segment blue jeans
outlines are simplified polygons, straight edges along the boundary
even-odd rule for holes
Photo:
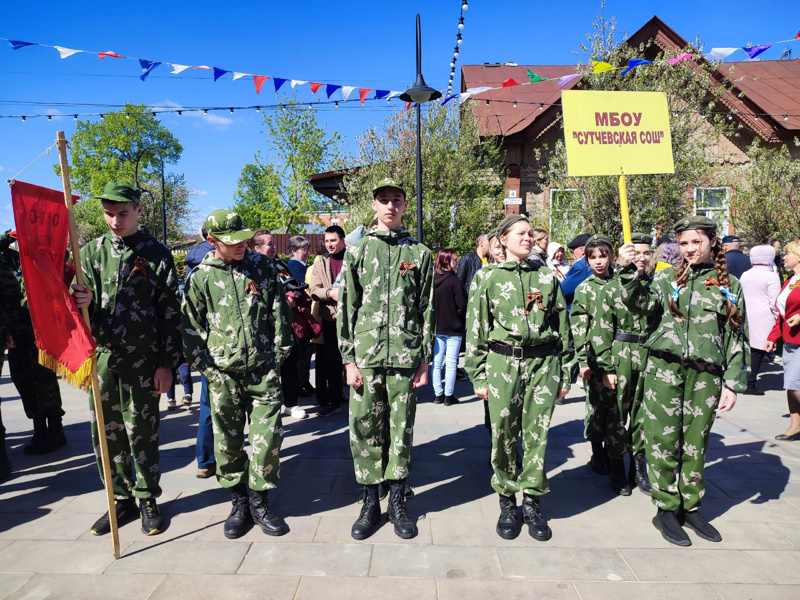
[[[447,395],[453,395],[455,382],[459,351],[461,343],[462,336],[449,336],[437,335],[436,338],[433,362],[432,377],[433,388],[436,396]],[[441,381],[442,367],[444,363],[445,369],[445,382],[443,390]]]
[[[215,465],[214,444],[210,405],[208,391],[208,381],[205,375],[201,375],[201,379],[202,385],[201,389],[199,417],[199,423],[196,446],[196,453],[197,465],[199,469],[206,469]]]

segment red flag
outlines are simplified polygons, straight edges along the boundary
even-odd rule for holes
[[[67,210],[62,192],[22,182],[16,181],[10,186],[24,283],[41,364],[57,372],[65,381],[87,390],[91,383],[91,365],[96,346],[92,336],[71,296],[63,277],[63,271],[68,230]]]
[[[406,110],[409,110],[411,108],[412,104],[412,102],[408,101],[410,102],[406,102],[405,107]]]
[[[521,85],[517,82],[512,78],[508,78],[502,82],[502,87],[511,87]]]
[[[196,69],[212,70],[212,68],[208,66],[204,65],[200,65],[198,66],[194,66],[191,68]]]
[[[98,53],[98,55],[101,60],[105,58],[105,57],[122,58],[126,58],[112,51],[106,51],[108,52],[104,52]]]
[[[372,90],[372,89],[363,88],[359,88],[359,92],[360,104],[362,107],[367,96]]]
[[[319,89],[326,84],[310,82],[310,88],[313,94],[316,94]]]
[[[263,85],[266,80],[270,79],[270,76],[264,76],[254,75],[253,78],[257,94],[260,94]]]
[[[796,40],[800,39],[800,31],[798,31],[798,32],[794,39]]]

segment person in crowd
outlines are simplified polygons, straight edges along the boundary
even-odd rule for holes
[[[466,289],[469,289],[473,277],[476,272],[489,262],[489,254],[490,250],[488,236],[486,233],[480,233],[475,240],[475,251],[461,257],[458,265],[457,276],[462,282]]]
[[[542,229],[536,228],[532,229],[533,237],[533,245],[528,260],[533,262],[541,266],[547,266],[547,249],[549,242],[549,236],[547,231]]]
[[[742,287],[746,306],[746,322],[750,347],[751,369],[744,394],[763,396],[764,392],[757,387],[757,377],[767,353],[765,349],[768,336],[772,329],[778,316],[776,302],[781,290],[779,275],[773,270],[775,252],[771,245],[760,245],[752,248],[750,254],[751,268],[743,274],[740,282]]]
[[[219,210],[210,214],[205,221],[209,241],[214,249],[192,273],[187,284],[182,306],[185,353],[193,367],[207,375],[211,403],[218,482],[231,493],[232,509],[223,526],[224,535],[231,539],[242,537],[254,522],[268,535],[279,536],[288,532],[284,519],[273,513],[268,504],[268,491],[278,486],[280,465],[279,454],[282,441],[280,364],[291,350],[291,314],[274,261],[247,249],[247,241],[253,237],[253,232],[244,227],[238,214],[228,210]],[[245,415],[249,422],[249,441],[253,451],[251,460],[245,450]]]
[[[674,227],[683,260],[676,270],[666,269],[656,274],[651,284],[639,276],[634,243],[625,243],[619,251],[617,276],[623,288],[623,301],[631,311],[645,315],[655,328],[644,345],[649,351],[644,381],[645,439],[648,473],[652,489],[652,501],[658,509],[652,523],[670,543],[681,546],[692,545],[684,525],[706,541],[719,542],[722,535],[698,512],[705,489],[704,467],[710,432],[716,414],[732,410],[738,393],[746,389],[749,351],[743,326],[745,309],[739,282],[729,274],[714,220],[700,215],[681,219]]]
[[[782,264],[781,255],[781,249],[782,251],[780,240],[773,237],[767,237],[760,243],[763,245],[768,245],[772,246],[775,252],[775,260],[773,266],[773,270],[778,274],[782,286],[787,276]]]
[[[111,458],[112,482],[117,523],[123,525],[141,515],[143,533],[153,535],[163,531],[164,522],[155,500],[161,493],[159,459],[159,396],[168,390],[172,382],[172,374],[180,362],[181,338],[180,303],[178,296],[178,279],[171,252],[138,223],[143,211],[140,201],[140,190],[125,184],[109,182],[99,197],[110,233],[86,244],[80,254],[86,287],[73,284],[73,295],[78,308],[89,308],[91,332],[97,344],[97,364],[108,451]],[[93,414],[91,420],[92,437],[101,478],[103,474],[96,420]],[[110,520],[107,512],[92,527],[91,531],[95,536],[110,532]],[[139,499],[139,512],[136,511],[135,499]]]
[[[505,248],[498,239],[496,229],[487,234],[489,243],[490,251],[491,264],[503,264],[506,260],[506,253]],[[467,290],[471,289],[471,285]]]
[[[611,486],[615,493],[627,496],[632,493],[625,470],[623,457],[627,449],[626,431],[617,404],[615,391],[609,382],[614,373],[609,364],[602,368],[598,357],[609,350],[613,340],[612,321],[612,305],[606,300],[612,275],[613,243],[606,235],[596,234],[590,237],[585,247],[585,259],[593,273],[577,287],[570,313],[570,319],[575,346],[575,357],[581,378],[586,382],[585,438],[591,443],[592,453],[590,464],[593,471],[602,475],[611,475]]]
[[[449,406],[459,403],[459,399],[455,397],[454,392],[459,351],[465,331],[465,320],[467,300],[467,290],[455,273],[458,260],[455,250],[445,249],[438,252],[434,267],[434,280],[437,311],[436,341],[433,359],[432,382],[435,396],[434,403]],[[445,370],[445,382],[442,386],[442,370],[444,364]]]
[[[765,345],[766,352],[773,351],[777,342],[782,340],[784,344],[783,358],[784,374],[784,387],[786,391],[790,417],[789,427],[784,433],[776,436],[776,440],[789,442],[800,438],[800,240],[793,240],[784,246],[783,264],[786,272],[791,274],[784,284],[777,298],[776,305],[778,315]]]
[[[673,243],[673,242],[669,236],[662,236],[657,240],[656,245],[657,249],[663,245]]]
[[[189,409],[192,404],[193,384],[191,370],[186,360],[182,361],[177,370],[173,372],[173,381],[167,393],[167,409],[171,411],[177,410],[178,407],[175,393],[177,380],[180,380],[183,387],[183,395],[181,403],[181,408]]]
[[[744,255],[741,249],[741,241],[739,237],[735,235],[727,235],[722,238],[723,249],[728,267],[728,272],[740,280],[743,273],[751,268],[751,262],[748,256]]]
[[[651,260],[652,264],[651,272],[657,272],[667,268],[676,268],[680,263],[682,259],[677,243],[672,242],[668,242],[658,246]]]
[[[19,284],[16,278],[13,266],[8,262],[2,253],[0,253],[0,375],[2,372],[5,352],[8,347],[13,345],[12,331],[15,322],[20,318],[22,295]],[[0,399],[0,481],[5,479],[12,473],[12,465],[8,456],[5,443],[6,431],[2,419],[2,399]]]
[[[491,423],[492,453],[492,487],[499,494],[500,514],[495,531],[504,539],[513,539],[519,535],[516,494],[523,492],[522,515],[531,536],[540,541],[551,539],[553,533],[541,511],[540,496],[548,491],[544,460],[551,416],[556,398],[565,396],[570,386],[569,374],[564,364],[573,358],[567,350],[571,336],[565,301],[557,280],[551,270],[527,261],[533,244],[532,230],[526,215],[510,214],[496,228],[497,238],[506,250],[507,261],[488,266],[477,273],[469,293],[466,366],[477,396],[488,401]],[[521,435],[523,452],[521,472],[517,472],[516,458],[517,440]]]
[[[299,397],[308,397],[315,393],[315,389],[310,380],[310,368],[314,347],[310,338],[302,339],[298,337],[296,349],[297,355],[297,388]],[[308,239],[299,235],[288,238],[288,250],[290,254],[290,259],[287,264],[290,273],[295,280],[301,284],[306,282],[307,266],[306,262],[310,253],[310,243]]]
[[[566,253],[564,248],[559,242],[549,242],[547,249],[547,267],[551,269],[559,280],[562,282],[569,270],[569,266],[566,260]]]
[[[433,353],[436,317],[434,307],[433,263],[430,251],[410,235],[402,225],[402,217],[408,205],[405,191],[397,181],[385,178],[373,190],[372,209],[377,212],[378,224],[359,241],[347,247],[342,268],[342,281],[339,291],[340,310],[337,316],[338,339],[350,391],[350,442],[357,482],[363,486],[361,511],[351,530],[351,537],[360,541],[370,536],[380,521],[379,484],[389,481],[388,520],[394,524],[394,533],[405,540],[415,535],[415,525],[407,516],[405,505],[406,480],[409,474],[417,395],[417,390],[427,384],[428,369]]]
[[[642,382],[647,352],[643,346],[648,337],[649,329],[647,318],[628,309],[622,298],[623,290],[615,278],[604,289],[605,294],[600,303],[603,307],[608,306],[608,327],[599,327],[596,334],[602,341],[598,345],[602,348],[597,357],[598,368],[604,373],[603,382],[605,387],[616,392],[616,407],[619,418],[619,427],[627,425],[625,433],[625,446],[630,454],[630,464],[628,472],[628,482],[631,486],[636,485],[642,493],[649,495],[651,491],[646,465],[644,432],[643,388]],[[652,237],[643,233],[633,232],[631,237],[635,252],[634,262],[640,279],[645,286],[652,277]],[[619,471],[620,465],[614,463],[614,457],[622,460],[621,447],[611,447],[612,465]],[[625,487],[612,481],[612,487],[619,494]],[[616,477],[621,480],[619,472]]]
[[[345,231],[339,226],[334,225],[325,229],[324,242],[326,252],[317,258],[312,266],[310,284],[310,296],[319,303],[319,312],[322,328],[322,347],[318,347],[316,353],[316,389],[317,401],[320,408],[317,414],[322,418],[340,412],[343,400],[342,389],[343,380],[342,375],[343,366],[342,357],[338,347],[338,340],[336,328],[336,320],[338,309],[339,288],[333,286],[342,269],[345,250]]]
[[[561,288],[568,306],[572,303],[575,291],[579,284],[591,275],[591,269],[589,268],[584,256],[585,250],[585,246],[590,236],[589,234],[580,234],[568,243],[568,247],[572,252],[573,263],[563,280],[561,282]]]

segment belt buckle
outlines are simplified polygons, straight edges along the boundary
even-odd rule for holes
[[[512,357],[518,359],[523,359],[524,357],[524,348],[522,347],[512,347]]]

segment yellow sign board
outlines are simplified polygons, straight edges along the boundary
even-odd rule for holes
[[[573,90],[562,92],[562,103],[569,176],[623,175],[673,173],[674,168],[666,93],[657,92],[577,91]]]

